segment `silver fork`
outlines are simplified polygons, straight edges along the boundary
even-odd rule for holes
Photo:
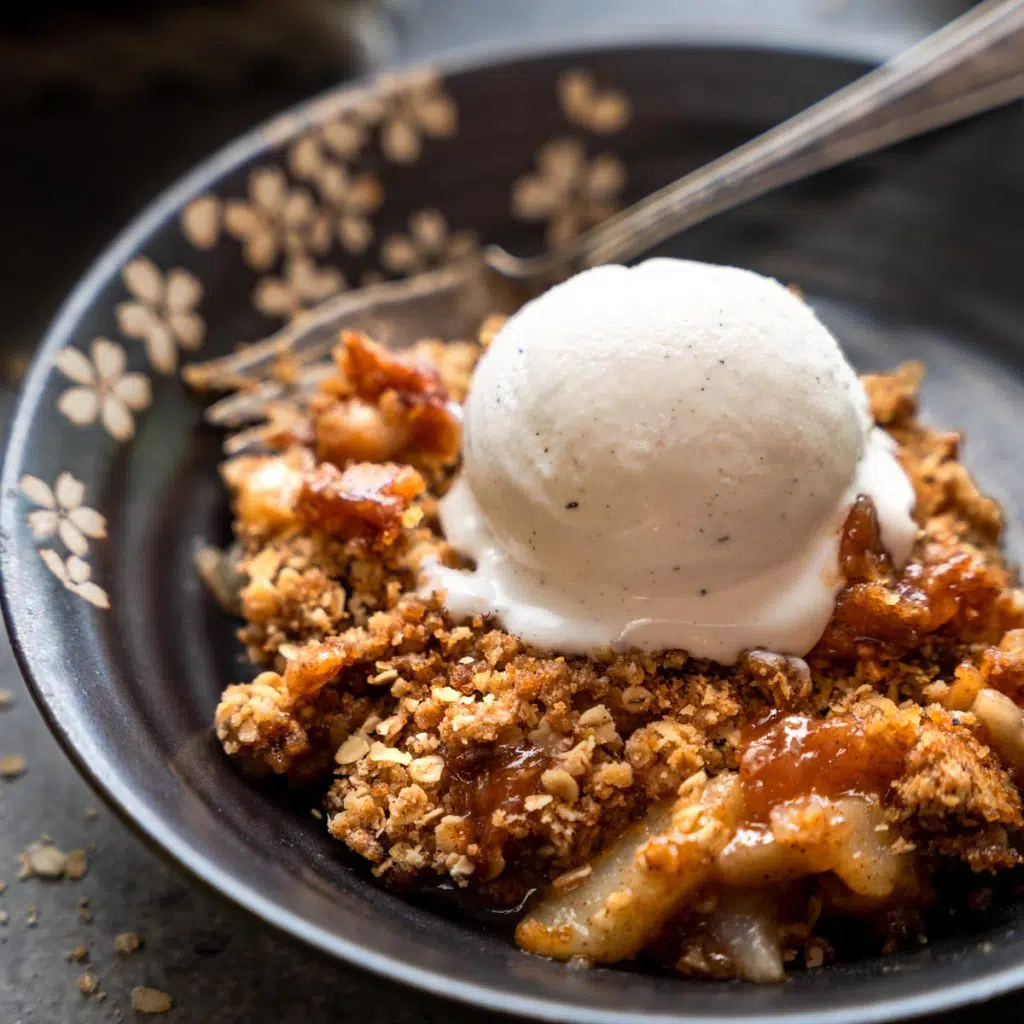
[[[296,318],[283,329],[230,355],[184,368],[185,381],[197,389],[236,392],[212,404],[205,413],[208,422],[228,429],[264,420],[287,387],[273,376],[276,363],[285,354],[308,387],[323,373],[322,363],[343,328],[361,329],[392,345],[402,346],[423,337],[472,338],[489,313],[509,313],[555,283],[591,266],[630,260],[701,221],[819,171],[1024,97],[1024,0],[988,0],[887,63],[774,128],[615,215],[561,249],[530,258],[518,258],[494,245],[438,270],[336,296]]]

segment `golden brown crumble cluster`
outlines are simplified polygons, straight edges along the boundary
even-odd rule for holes
[[[917,494],[918,542],[910,565],[896,572],[883,552],[871,503],[858,502],[847,521],[841,554],[846,582],[825,635],[804,661],[754,652],[730,668],[679,653],[563,657],[539,653],[483,619],[453,625],[436,599],[417,593],[418,571],[426,558],[461,564],[439,533],[434,507],[459,458],[459,420],[451,408],[466,392],[479,346],[428,342],[396,355],[351,332],[337,348],[334,372],[317,395],[268,430],[269,454],[230,459],[222,469],[235,508],[242,639],[262,674],[226,689],[216,713],[216,732],[227,753],[252,772],[282,774],[297,783],[328,779],[327,828],[393,885],[453,880],[497,904],[516,904],[537,885],[570,892],[601,874],[599,852],[662,814],[665,828],[634,859],[660,887],[686,864],[689,889],[646,889],[652,911],[643,934],[622,923],[644,915],[641,888],[608,903],[594,921],[621,921],[614,942],[602,947],[596,930],[582,946],[545,926],[543,910],[521,929],[520,944],[539,952],[616,960],[648,947],[683,971],[715,976],[742,973],[701,908],[719,907],[719,923],[735,910],[737,885],[772,884],[790,901],[771,910],[790,959],[796,949],[812,967],[830,955],[812,927],[820,912],[874,916],[887,941],[920,927],[913,915],[931,899],[930,872],[939,860],[958,858],[977,871],[1016,865],[1024,848],[1017,774],[1024,771],[1024,601],[998,549],[1002,517],[958,461],[959,436],[927,428],[915,418],[921,366],[865,378],[876,421],[892,435]],[[888,881],[856,875],[864,858],[890,861]],[[689,861],[697,834],[711,846]],[[772,848],[772,867],[749,851]],[[737,835],[760,836],[740,850]]]

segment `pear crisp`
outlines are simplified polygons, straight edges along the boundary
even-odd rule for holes
[[[238,634],[258,675],[226,687],[216,711],[215,731],[226,753],[248,773],[322,785],[328,832],[370,864],[383,885],[402,888],[454,883],[490,907],[525,907],[515,936],[523,950],[556,958],[611,963],[637,958],[695,976],[769,981],[846,956],[832,922],[852,920],[877,952],[925,940],[932,914],[946,897],[940,879],[958,871],[982,884],[1022,860],[1024,831],[1019,785],[1024,776],[1024,599],[1000,551],[1001,509],[978,489],[959,460],[960,437],[918,421],[919,364],[864,378],[875,421],[892,437],[915,492],[918,535],[912,561],[896,571],[882,546],[873,504],[861,498],[846,519],[840,554],[845,583],[823,636],[804,659],[749,650],[733,667],[700,660],[679,651],[562,657],[531,648],[483,617],[456,624],[420,582],[425,564],[464,565],[440,531],[436,508],[460,461],[462,403],[480,346],[426,341],[396,353],[346,331],[316,392],[278,403],[261,436],[261,453],[237,455],[221,467],[235,513],[233,547],[200,567],[243,623]]]

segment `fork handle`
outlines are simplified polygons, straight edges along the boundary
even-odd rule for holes
[[[542,276],[563,277],[583,268],[631,260],[680,232],[716,214],[825,169],[1024,96],[1024,0],[987,0],[899,56],[769,131],[619,213],[558,251],[521,261],[499,250],[488,251],[487,260],[495,270],[515,278]]]

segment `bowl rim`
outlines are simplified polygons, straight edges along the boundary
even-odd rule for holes
[[[682,1024],[687,1021],[727,1020],[733,1024],[762,1024],[768,1016],[794,1024],[851,1024],[903,1020],[977,1003],[1024,986],[1024,963],[929,991],[821,1011],[724,1016],[716,1012],[677,1014],[609,1011],[550,998],[522,995],[415,966],[395,957],[366,950],[357,941],[341,937],[307,921],[301,914],[263,896],[258,888],[228,872],[175,831],[118,779],[103,779],[90,765],[34,672],[20,624],[21,615],[12,603],[9,582],[21,576],[18,551],[11,540],[18,503],[18,483],[31,437],[29,427],[59,352],[102,290],[140,246],[187,203],[227,175],[315,120],[319,108],[372,89],[381,72],[403,74],[429,69],[445,77],[533,59],[632,50],[680,48],[714,52],[791,53],[872,65],[891,55],[882,33],[827,40],[810,35],[794,38],[721,27],[706,30],[693,26],[657,33],[625,34],[619,29],[593,31],[536,42],[463,46],[435,56],[372,71],[316,94],[262,122],[213,153],[151,200],[96,257],[56,312],[34,354],[7,423],[0,474],[0,607],[17,664],[35,703],[65,755],[90,786],[148,848],[202,887],[249,913],[283,937],[325,958],[339,959],[384,978],[451,1000],[504,1014],[577,1024]]]

